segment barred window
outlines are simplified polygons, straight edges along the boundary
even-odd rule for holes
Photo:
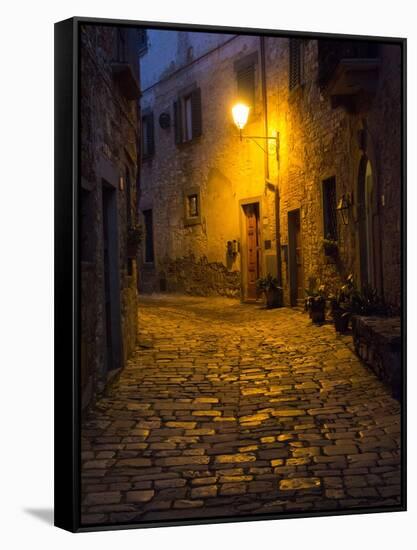
[[[336,206],[337,208],[336,197],[336,181],[335,176],[322,181],[323,210],[323,219],[324,239],[334,240],[338,240],[337,223],[337,213]]]
[[[304,54],[303,41],[300,39],[289,39],[289,86],[290,90],[303,83],[304,77]]]

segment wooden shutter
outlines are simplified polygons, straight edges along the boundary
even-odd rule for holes
[[[175,142],[177,144],[182,143],[182,129],[181,106],[181,102],[182,101],[178,100],[173,103],[174,117]]]
[[[201,94],[201,89],[197,87],[191,94],[191,100],[192,122],[192,139],[199,137],[202,133],[202,117]]]
[[[255,101],[255,67],[253,64],[241,69],[237,72],[237,76],[238,98],[249,106],[253,108]]]

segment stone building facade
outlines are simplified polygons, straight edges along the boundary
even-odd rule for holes
[[[246,301],[256,299],[255,280],[270,273],[281,281],[287,306],[302,302],[305,288],[324,283],[331,292],[351,272],[361,285],[372,285],[392,306],[400,306],[401,76],[401,51],[399,45],[352,41],[303,39],[148,30],[148,47],[141,59],[142,90],[141,107],[144,155],[141,169],[140,214],[146,237],[140,261],[140,287],[143,292],[175,291],[193,294],[239,296]],[[231,108],[239,100],[252,107],[242,140],[232,119]]]
[[[79,225],[80,235],[81,287],[81,381],[83,406],[91,402],[95,394],[103,389],[111,376],[122,368],[135,346],[137,330],[137,270],[135,254],[129,246],[129,234],[137,224],[137,186],[140,151],[138,145],[139,134],[138,101],[140,91],[139,80],[139,62],[140,36],[136,30],[84,25],[81,34],[81,114],[80,118],[81,180],[79,191],[80,216]]]

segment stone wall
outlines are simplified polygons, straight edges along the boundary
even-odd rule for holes
[[[382,281],[378,275],[374,284],[391,304],[399,305],[400,278],[399,263],[400,239],[400,189],[401,185],[400,138],[400,54],[398,46],[382,46],[380,52],[381,61],[376,94],[367,105],[359,105],[353,113],[344,106],[334,107],[328,93],[318,85],[318,40],[304,40],[304,73],[303,84],[290,91],[288,85],[288,40],[282,48],[272,39],[268,39],[268,105],[271,130],[279,128],[281,141],[280,166],[271,165],[273,176],[280,186],[281,204],[280,213],[281,245],[288,244],[288,212],[299,208],[301,216],[302,255],[305,287],[313,280],[324,283],[330,291],[334,290],[349,273],[353,273],[359,285],[361,281],[359,257],[360,240],[358,214],[358,178],[361,159],[366,155],[372,162],[375,188],[374,199],[375,249],[383,248],[379,269],[383,274]],[[338,213],[338,253],[336,257],[326,256],[323,247],[323,230],[322,181],[335,176],[337,201],[344,194],[349,194],[352,201],[348,224],[344,225]],[[364,128],[367,137],[364,151],[357,137]],[[288,266],[283,263],[284,283],[287,279]],[[288,283],[285,291],[288,299]],[[375,255],[381,256],[377,249]]]
[[[401,321],[399,317],[389,318],[367,317],[358,317],[354,318],[352,322],[353,332],[353,339],[356,352],[359,356],[375,373],[379,378],[390,386],[394,397],[401,398],[401,383],[402,379],[401,362]]]
[[[229,272],[240,271],[242,292],[246,283],[243,231],[242,203],[252,198],[260,203],[261,215],[261,236],[260,241],[261,275],[276,275],[281,257],[285,302],[290,302],[290,266],[288,260],[288,213],[299,209],[301,222],[301,254],[304,287],[324,283],[330,293],[335,290],[348,274],[353,273],[358,286],[365,282],[361,269],[360,252],[364,240],[359,217],[359,176],[364,160],[369,159],[373,173],[372,219],[375,268],[372,283],[392,306],[400,307],[400,261],[401,115],[400,48],[394,45],[381,45],[375,93],[351,109],[346,104],[335,105],[327,89],[319,85],[319,56],[317,40],[305,40],[303,48],[304,72],[301,85],[289,90],[289,39],[265,37],[267,113],[263,108],[262,93],[260,37],[237,36],[199,59],[190,59],[143,93],[141,108],[154,111],[155,127],[155,154],[142,165],[140,210],[151,208],[154,214],[155,263],[144,267],[144,278],[153,281],[148,288],[158,291],[168,257],[174,266],[181,258],[195,256],[198,265],[204,265],[204,257],[208,263],[222,264]],[[258,57],[256,68],[256,102],[243,134],[259,136],[279,134],[280,142],[278,163],[273,142],[239,139],[230,114],[237,93],[234,63],[245,56],[256,53]],[[173,120],[173,103],[180,91],[192,82],[201,87],[203,127],[201,138],[180,146],[175,144],[174,128],[161,129],[157,123],[160,112],[168,112]],[[337,203],[343,195],[351,198],[347,225],[337,213],[337,255],[327,255],[324,250],[322,181],[335,177]],[[184,221],[184,195],[188,187],[198,187],[201,194],[201,223],[188,227]],[[230,263],[226,255],[226,241],[234,239],[241,241],[240,251]],[[206,271],[202,270],[197,279],[202,285],[202,290],[190,285],[196,292],[207,292]],[[210,287],[210,292],[227,294],[226,287]],[[279,206],[279,225],[275,218]],[[261,148],[268,150],[267,159]],[[265,130],[265,114],[269,123]],[[277,224],[280,229],[277,240]]]
[[[249,140],[241,141],[231,115],[231,108],[238,94],[234,61],[259,51],[259,37],[233,37],[220,48],[188,65],[183,71],[179,70],[144,93],[141,102],[142,111],[153,110],[155,122],[155,154],[142,164],[140,210],[153,209],[154,220],[155,266],[142,266],[142,281],[151,280],[147,289],[160,290],[160,281],[167,277],[167,288],[186,288],[200,294],[236,295],[238,286],[244,283],[244,273],[239,283],[239,274],[242,270],[242,245],[235,256],[227,256],[227,241],[242,242],[242,201],[253,200],[260,203],[260,223],[262,235],[260,245],[262,275],[274,268],[276,275],[275,193],[265,185],[264,153],[257,143]],[[173,120],[173,103],[182,89],[194,82],[201,89],[202,105],[202,136],[188,143],[176,145],[173,123],[168,130],[159,127],[158,118],[161,112],[168,112]],[[263,133],[263,120],[260,78],[260,61],[258,57],[255,70],[256,86],[255,108],[245,131],[255,136]],[[184,196],[190,187],[199,188],[201,204],[201,222],[192,226],[185,223]],[[189,285],[182,276],[178,282],[177,265],[194,256]],[[171,264],[175,275],[170,283],[167,258]],[[267,251],[264,246],[265,241],[271,242]]]
[[[131,223],[135,221],[137,196],[136,184],[137,168],[138,111],[136,102],[126,99],[113,75],[111,63],[116,57],[117,29],[112,27],[86,26],[81,31],[81,143],[80,222],[81,289],[81,339],[82,357],[81,361],[83,405],[91,403],[96,393],[104,389],[109,373],[106,367],[106,316],[105,293],[103,189],[109,189],[113,192],[116,216],[112,230],[115,241],[116,256],[114,262],[118,284],[113,290],[114,294],[120,295],[120,302],[117,306],[120,329],[120,367],[135,348],[137,325],[137,285],[135,260],[127,260],[127,247],[128,208],[130,208]],[[130,200],[126,188],[126,168],[131,175]]]
[[[236,298],[240,297],[240,271],[229,271],[225,265],[220,262],[209,262],[205,256],[198,258],[191,254],[191,255],[173,260],[167,258],[161,261],[160,268],[160,289],[169,292],[179,292],[187,294],[204,296],[219,295]]]

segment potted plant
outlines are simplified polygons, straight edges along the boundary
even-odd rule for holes
[[[343,333],[347,331],[349,326],[349,322],[352,314],[352,299],[355,292],[355,288],[353,280],[353,275],[349,275],[343,285],[338,290],[336,294],[330,298],[331,308],[331,314],[333,318],[335,326],[335,330],[338,332]]]
[[[139,225],[134,225],[127,228],[127,253],[129,258],[136,258],[139,246],[142,240],[142,229]]]
[[[277,279],[270,274],[269,273],[266,277],[258,279],[256,283],[257,290],[258,294],[263,293],[265,296],[266,306],[268,309],[273,308],[282,307],[283,303],[282,290]]]
[[[319,324],[325,322],[325,312],[326,300],[325,289],[324,285],[320,285],[317,290],[313,289],[305,289],[306,296],[305,303],[305,308],[309,313],[309,315],[313,323]]]
[[[323,240],[323,247],[324,251],[327,256],[333,256],[337,254],[338,252],[338,242],[335,240],[330,238],[326,238],[324,239]]]
[[[378,294],[377,290],[368,285],[364,285],[361,291],[355,289],[355,290],[352,294],[352,310],[356,315],[367,316],[386,316],[390,314],[389,308],[385,303],[382,297]]]

